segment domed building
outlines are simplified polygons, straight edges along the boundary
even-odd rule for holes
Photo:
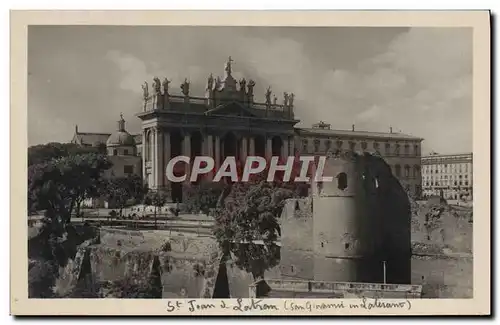
[[[117,122],[117,128],[115,132],[111,134],[101,133],[78,132],[78,126],[75,127],[75,133],[71,142],[86,147],[92,147],[105,146],[108,158],[112,163],[112,167],[104,172],[104,177],[110,178],[117,177],[123,177],[133,175],[137,175],[142,177],[141,144],[141,136],[133,135],[126,131],[125,126],[125,121],[121,113],[120,118]],[[84,205],[95,208],[100,207],[113,207],[102,198],[98,199],[90,199],[85,201]]]
[[[133,135],[126,131],[125,126],[125,121],[122,114],[120,114],[120,119],[117,123],[117,130],[109,136],[106,142],[106,149],[110,160],[113,164],[113,167],[105,173],[111,177],[121,177],[134,174],[141,176],[142,169],[141,168],[141,158],[137,152],[137,144]]]
[[[117,131],[109,136],[106,142],[107,151],[109,156],[127,156],[131,155],[136,156],[136,143],[134,137],[129,133],[125,129],[125,121],[122,114],[120,114],[120,120],[116,123],[118,124]]]

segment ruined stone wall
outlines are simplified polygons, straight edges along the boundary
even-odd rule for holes
[[[438,255],[434,256],[428,255],[421,256],[415,254],[412,258],[412,284],[422,284],[422,298],[473,298],[473,260],[472,256],[455,256]]]
[[[296,200],[292,199],[287,201],[283,209],[280,221],[281,235],[280,269],[282,278],[297,279],[313,279],[314,275],[313,230],[312,207],[312,200],[309,198]]]
[[[66,267],[60,270],[56,288],[59,297],[70,296],[81,287],[86,291],[93,291],[93,297],[121,297],[119,292],[111,292],[110,287],[117,283],[125,283],[130,286],[136,286],[150,290],[159,290],[161,298],[211,298],[213,293],[221,257],[216,241],[210,237],[168,236],[168,232],[148,231],[130,231],[102,228],[101,233],[101,241],[86,245],[81,245],[74,259],[70,260]],[[156,283],[150,283],[155,276],[159,278]]]
[[[426,202],[420,203],[412,202],[412,240],[413,244],[412,271],[412,283],[423,284],[423,297],[458,298],[471,298],[473,294],[473,259],[472,250],[473,236],[472,209],[451,206],[437,199],[432,199]]]
[[[420,243],[437,245],[450,253],[472,253],[472,240],[473,236],[472,209],[468,208],[454,207],[446,204],[426,203],[419,204],[415,203],[412,209],[412,241]]]
[[[444,206],[439,218],[427,225],[425,221],[425,214],[432,210],[431,206],[414,206],[415,202],[412,202],[411,238],[412,244],[411,271],[411,284],[423,285],[422,296],[428,298],[465,298],[472,297],[473,290],[472,221],[471,215],[467,210]],[[282,238],[281,261],[280,265],[281,279],[314,280],[313,268],[331,270],[331,265],[324,266],[314,259],[312,248],[312,216],[310,199],[299,199],[299,209],[295,210],[295,200],[287,201],[281,220]],[[291,266],[298,271],[294,274],[290,274]],[[317,204],[313,209],[322,209]],[[326,213],[333,213],[327,209]]]
[[[227,273],[230,295],[231,298],[249,298],[249,289],[250,285],[256,281],[251,274],[241,269],[236,266],[229,260],[226,264]],[[264,279],[281,279],[281,272],[279,266],[268,270],[264,274]]]

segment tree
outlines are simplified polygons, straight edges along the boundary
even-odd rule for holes
[[[84,199],[98,197],[101,192],[101,187],[103,186],[102,173],[111,167],[111,163],[106,156],[93,153],[62,157],[50,160],[50,161],[30,166],[28,172],[28,202],[32,208],[42,209],[46,210],[46,217],[54,221],[62,223],[63,226],[71,221],[71,215],[74,209],[79,207],[81,203]]]
[[[101,144],[92,147],[82,146],[72,143],[58,143],[54,142],[45,144],[32,146],[28,148],[28,166],[47,162],[53,159],[55,159],[74,155],[90,153],[100,153],[104,154],[106,150],[105,144]]]
[[[129,200],[133,199],[138,200],[142,200],[144,193],[144,189],[141,178],[136,175],[127,175],[129,176],[111,178],[106,181],[105,192],[105,196],[108,202],[112,202],[116,204],[119,209],[119,216],[122,217],[122,213],[123,209]]]
[[[167,194],[164,192],[160,190],[156,191],[152,191],[148,193],[148,197],[147,201],[149,202],[155,207],[154,212],[154,216],[155,228],[157,228],[157,209],[160,209],[166,204],[167,200]]]
[[[261,181],[257,183],[239,183],[231,185],[231,190],[224,202],[224,206],[217,209],[216,214],[216,224],[214,228],[214,234],[226,256],[233,255],[237,266],[253,275],[255,279],[263,276],[265,270],[276,266],[279,261],[279,247],[275,243],[280,235],[280,230],[278,220],[286,199],[294,197],[294,190],[285,188],[278,183]],[[255,243],[258,239],[262,244]]]
[[[261,278],[266,270],[277,265],[280,259],[280,248],[275,243],[281,234],[278,220],[286,200],[290,198],[308,196],[309,183],[294,181],[300,174],[302,163],[297,156],[292,167],[291,176],[288,181],[283,181],[284,171],[276,172],[272,182],[267,181],[269,171],[268,167],[262,172],[251,176],[248,183],[235,183],[227,182],[227,186],[222,192],[218,200],[215,219],[214,234],[226,257],[232,255],[237,266],[253,275],[254,279]],[[308,168],[308,176],[312,177],[313,168]],[[256,244],[255,241],[262,241]],[[279,164],[284,164],[283,160]]]

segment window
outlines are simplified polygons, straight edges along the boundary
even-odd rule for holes
[[[390,155],[390,143],[386,142],[388,143],[385,143],[385,153],[386,155]]]
[[[377,151],[379,150],[379,143],[378,142],[374,142],[373,144],[373,148]]]
[[[354,151],[356,146],[356,143],[354,141],[350,141],[349,144],[350,150]]]
[[[420,145],[414,145],[414,154],[418,156],[420,155],[419,146]]]
[[[395,147],[394,153],[396,156],[399,155],[400,151],[400,144],[396,144]]]
[[[413,169],[413,176],[416,178],[418,178],[420,173],[420,167],[417,165],[415,165]]]
[[[410,148],[409,144],[405,144],[404,149],[404,153],[405,155],[409,155]]]
[[[115,149],[113,149],[113,156],[116,156],[117,154],[117,150]]]
[[[469,181],[465,181],[465,185],[468,186],[469,185],[468,182]]]
[[[361,145],[363,151],[365,151],[367,148],[367,143],[366,142],[362,142]]]
[[[404,167],[405,173],[405,177],[408,178],[410,177],[410,166],[406,165]]]
[[[314,141],[314,149],[315,153],[318,153],[319,151],[320,144],[320,140],[316,139]]]
[[[343,145],[343,141],[339,140],[337,140],[336,143],[338,149],[341,149]]]
[[[128,155],[128,150],[126,149],[124,149],[124,155]]]
[[[308,140],[306,139],[304,139],[302,143],[303,147],[303,152],[306,153],[308,152]]]
[[[131,165],[125,165],[124,168],[124,173],[127,174],[132,174],[133,172],[133,166]]]
[[[331,140],[327,139],[325,142],[325,146],[327,151],[331,148]]]
[[[400,177],[401,175],[401,166],[399,165],[395,165],[395,171],[396,177]]]
[[[338,188],[341,190],[345,190],[347,187],[348,186],[347,181],[347,174],[342,172],[337,175]]]

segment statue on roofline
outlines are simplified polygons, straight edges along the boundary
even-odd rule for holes
[[[282,93],[284,94],[284,106],[287,106],[289,102],[289,94],[286,92]]]
[[[215,89],[219,89],[221,86],[222,82],[220,77],[218,75],[215,81]]]
[[[230,55],[229,57],[225,67],[225,71],[226,71],[228,76],[230,76],[232,72],[232,64],[231,64],[233,61]]]
[[[271,97],[272,91],[271,93],[271,89],[270,85],[267,89],[267,90],[265,94],[266,100],[266,104],[270,105],[271,103]]]
[[[295,97],[294,93],[292,93],[289,95],[288,102],[289,106],[292,107],[293,107],[294,97]]]
[[[187,80],[187,78],[185,78],[185,81],[181,84],[181,88],[182,92],[185,96],[189,96],[189,88],[190,84]]]
[[[207,85],[206,90],[212,90],[213,88],[214,83],[214,79],[212,73],[211,73],[208,78],[207,81]]]
[[[277,104],[277,100],[278,100],[276,96],[274,96],[273,101],[273,105],[276,106]]]
[[[156,94],[161,94],[161,83],[159,78],[158,77],[154,77],[153,82],[153,88]]]
[[[148,82],[147,84],[146,80],[142,86],[143,94],[143,99],[145,99],[145,100],[149,97],[149,93]]]
[[[163,82],[163,86],[164,94],[168,94],[169,86],[169,85],[171,82],[171,80],[169,80],[165,77]]]
[[[244,77],[243,80],[242,78],[239,82],[240,86],[240,91],[243,91],[244,92],[246,88],[246,81]]]
[[[247,86],[248,88],[248,96],[253,96],[253,89],[255,85],[256,84],[254,80],[250,79]]]

